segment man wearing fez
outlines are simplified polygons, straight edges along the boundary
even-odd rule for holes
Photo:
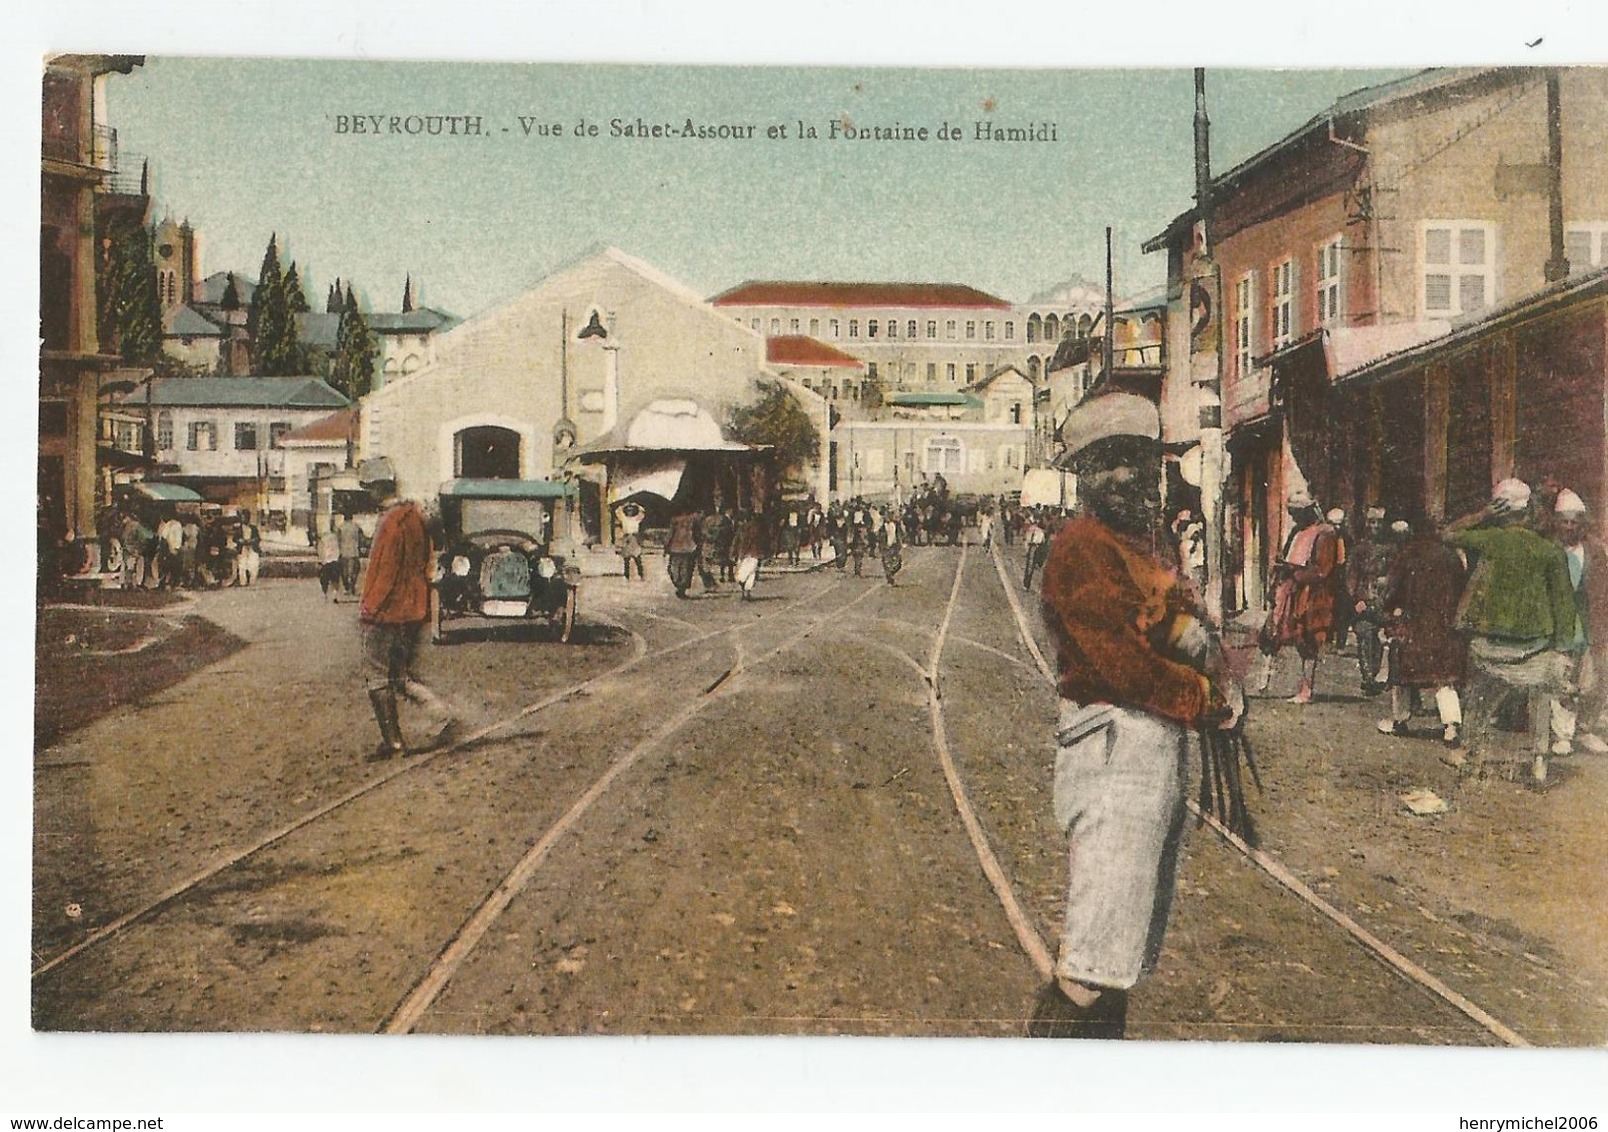
[[[1510,695],[1522,694],[1527,701],[1533,778],[1538,784],[1546,782],[1553,697],[1572,691],[1573,658],[1578,614],[1566,553],[1558,543],[1531,529],[1532,493],[1527,483],[1511,477],[1497,484],[1487,507],[1446,526],[1444,536],[1451,546],[1474,555],[1473,570],[1463,593],[1456,626],[1469,641],[1469,673],[1465,699],[1467,738],[1476,767],[1489,756],[1494,721],[1501,703]]]
[[[1139,395],[1113,393],[1087,399],[1062,426],[1069,462],[1077,477],[1081,513],[1056,532],[1042,580],[1043,614],[1057,642],[1060,698],[1053,800],[1055,817],[1069,842],[1069,890],[1054,980],[1041,994],[1028,1034],[1045,1037],[1122,1037],[1128,991],[1157,961],[1172,895],[1183,826],[1187,732],[1203,724],[1236,727],[1245,701],[1229,675],[1220,646],[1193,603],[1160,516],[1161,446],[1157,407]]]
[[[433,691],[416,679],[413,669],[420,637],[430,614],[430,587],[435,557],[419,504],[399,497],[396,474],[388,458],[364,460],[359,469],[359,483],[383,509],[370,548],[369,568],[365,578],[359,614],[366,686],[383,741],[369,759],[375,762],[407,753],[398,716],[397,694],[446,720],[434,745],[450,744],[457,726],[456,715]]]

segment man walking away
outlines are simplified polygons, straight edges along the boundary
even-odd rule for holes
[[[1384,645],[1381,631],[1384,623],[1383,591],[1390,574],[1395,546],[1387,533],[1385,508],[1376,506],[1366,509],[1364,535],[1349,554],[1346,566],[1346,590],[1357,640],[1357,656],[1362,695],[1374,696],[1383,688],[1378,679],[1384,657]]]
[[[1467,641],[1453,629],[1466,579],[1461,555],[1422,527],[1413,534],[1407,521],[1398,521],[1390,528],[1400,544],[1379,597],[1390,645],[1389,681],[1391,714],[1377,723],[1382,734],[1407,736],[1416,697],[1424,691],[1432,691],[1445,745],[1453,751],[1461,746],[1463,718],[1458,686],[1466,679]]]
[[[1564,548],[1526,526],[1531,512],[1531,488],[1521,480],[1507,479],[1498,484],[1487,507],[1446,527],[1449,544],[1477,556],[1459,612],[1458,628],[1468,635],[1470,670],[1465,707],[1471,756],[1488,755],[1496,712],[1510,694],[1521,691],[1527,699],[1533,779],[1537,785],[1546,782],[1553,697],[1563,691],[1574,666],[1570,652],[1575,642],[1577,610]]]
[[[333,529],[326,529],[316,537],[316,551],[319,563],[319,580],[323,597],[329,598],[333,595],[338,596],[340,589],[340,568],[338,540]]]
[[[338,543],[341,581],[344,592],[349,596],[355,596],[359,577],[361,546],[361,531],[353,519],[351,512],[347,511],[340,516],[335,528]]]
[[[433,745],[451,745],[458,725],[456,715],[435,693],[416,678],[414,667],[419,641],[429,616],[434,555],[421,507],[399,497],[396,476],[388,458],[365,459],[359,470],[359,482],[383,509],[370,551],[370,563],[362,595],[360,615],[366,687],[381,734],[381,744],[369,758],[374,762],[407,753],[398,713],[398,694],[445,720]]]
[[[1031,591],[1034,574],[1043,563],[1048,547],[1047,534],[1040,522],[1036,512],[1029,512],[1022,532],[1025,558],[1022,584],[1024,591]]]

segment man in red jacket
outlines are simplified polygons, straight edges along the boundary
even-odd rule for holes
[[[1185,583],[1160,515],[1161,447],[1157,406],[1139,395],[1113,393],[1085,399],[1061,428],[1077,483],[1081,513],[1063,525],[1053,538],[1042,580],[1043,614],[1057,641],[1060,703],[1053,796],[1055,818],[1069,840],[1069,888],[1054,982],[1043,990],[1028,1035],[1048,1037],[1121,1037],[1125,1026],[1126,993],[1157,961],[1170,904],[1183,826],[1187,731],[1208,722],[1234,727],[1245,704]]]
[[[382,513],[372,541],[360,608],[366,686],[383,741],[369,759],[374,762],[407,753],[398,716],[397,694],[446,719],[434,745],[450,744],[457,725],[455,713],[432,691],[416,679],[413,669],[420,637],[430,615],[430,588],[435,556],[419,504],[399,497],[396,474],[388,458],[366,459],[359,468],[359,483],[381,505]]]

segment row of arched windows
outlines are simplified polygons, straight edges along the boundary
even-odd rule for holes
[[[1028,317],[1026,326],[1027,342],[1055,342],[1065,338],[1080,338],[1090,336],[1093,328],[1093,316],[1087,313],[1076,316],[1069,313],[1063,316],[1052,313],[1045,315],[1034,313]]]

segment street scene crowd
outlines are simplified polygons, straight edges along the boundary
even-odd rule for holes
[[[1550,757],[1608,753],[1603,730],[1602,651],[1608,639],[1608,565],[1602,543],[1587,534],[1587,506],[1576,492],[1550,479],[1535,487],[1512,478],[1498,483],[1486,508],[1437,527],[1420,516],[1390,515],[1381,506],[1366,509],[1362,531],[1352,533],[1342,511],[1325,512],[1306,492],[1294,492],[1286,503],[1294,525],[1279,558],[1250,688],[1265,693],[1282,650],[1293,646],[1302,667],[1293,704],[1313,702],[1319,653],[1355,637],[1360,690],[1368,697],[1388,691],[1388,712],[1377,724],[1385,735],[1410,736],[1415,713],[1434,712],[1448,763],[1485,774],[1492,764],[1513,762],[1494,753],[1494,733],[1500,723],[1525,730],[1528,740],[1524,761],[1534,782],[1546,782]]]
[[[80,541],[70,532],[58,542],[40,519],[37,558],[40,597],[51,597],[73,588],[75,583],[98,586],[114,583],[121,589],[190,590],[252,585],[260,575],[263,548],[261,531],[249,510],[127,502],[102,509],[98,518],[96,541]]]

